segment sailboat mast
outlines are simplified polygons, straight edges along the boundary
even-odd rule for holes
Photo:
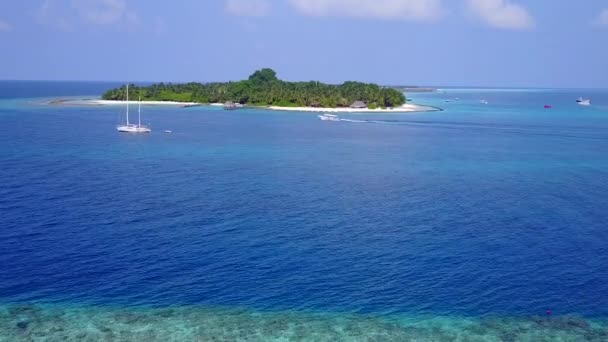
[[[141,96],[139,96],[138,109],[138,127],[141,127]]]
[[[127,82],[126,89],[126,101],[127,105],[126,114],[126,119],[127,127],[129,124],[129,86]]]

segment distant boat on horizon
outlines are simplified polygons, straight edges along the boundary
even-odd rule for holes
[[[139,98],[138,107],[138,124],[133,124],[129,123],[129,92],[128,85],[127,83],[126,94],[126,100],[127,104],[126,113],[126,125],[119,125],[115,128],[120,132],[125,133],[150,133],[151,129],[148,127],[141,124],[141,98]]]
[[[582,97],[580,97],[576,100],[577,104],[584,106],[588,106],[591,105],[591,100],[589,99],[585,99]]]

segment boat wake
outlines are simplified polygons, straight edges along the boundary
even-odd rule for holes
[[[347,119],[341,118],[334,114],[322,114],[317,116],[321,121],[338,122],[362,123],[390,124],[395,124],[404,123],[402,124],[416,123],[415,121],[399,120],[371,120],[351,119]]]
[[[340,119],[339,121],[347,122],[358,123],[370,123],[373,121],[367,120],[361,120],[345,119]]]
[[[371,120],[338,118],[336,121],[353,123],[370,124],[394,125],[416,127],[429,127],[453,130],[482,131],[490,130],[506,134],[529,135],[536,135],[551,136],[565,138],[588,139],[593,139],[606,140],[608,137],[603,134],[594,134],[583,128],[574,129],[563,127],[551,127],[531,125],[509,125],[473,123],[447,122],[418,121],[406,120]]]

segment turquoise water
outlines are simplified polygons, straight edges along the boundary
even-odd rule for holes
[[[173,340],[196,341],[289,341],[293,340],[322,341],[605,341],[608,337],[608,327],[605,321],[587,320],[577,317],[564,316],[551,318],[541,317],[519,318],[492,317],[480,318],[454,317],[406,316],[395,318],[383,318],[371,315],[329,314],[309,314],[291,311],[279,312],[260,312],[237,309],[186,307],[155,309],[129,308],[30,306],[13,306],[0,309],[0,341],[26,341],[45,338],[54,340],[97,341],[101,340],[120,341],[168,341]]]
[[[608,337],[606,295],[608,291],[608,213],[608,92],[600,90],[529,90],[449,89],[430,94],[410,94],[416,102],[443,107],[443,112],[403,114],[361,114],[341,115],[361,122],[322,122],[313,114],[254,110],[224,111],[218,108],[144,107],[144,122],[151,123],[154,133],[144,136],[119,135],[113,127],[121,118],[120,107],[45,106],[46,99],[95,96],[107,88],[107,84],[20,83],[0,82],[0,208],[3,214],[0,229],[0,328],[6,341],[44,338],[151,340],[185,339],[262,340],[528,340],[603,341]],[[591,97],[594,106],[586,108],[574,104],[579,96]]]

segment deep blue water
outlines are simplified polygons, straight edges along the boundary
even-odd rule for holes
[[[451,90],[429,94],[410,94],[414,101],[444,107],[442,112],[407,114],[368,114],[344,115],[367,123],[324,123],[311,114],[251,110],[225,111],[215,108],[144,107],[144,122],[150,122],[155,132],[147,136],[120,135],[114,129],[123,108],[40,105],[41,99],[26,98],[100,94],[109,84],[31,83],[0,82],[0,280],[0,301],[14,303],[70,303],[94,305],[161,307],[180,305],[243,307],[254,310],[346,313],[466,316],[543,314],[549,308],[556,314],[575,314],[595,318],[608,317],[608,90]],[[594,105],[586,109],[573,103],[578,96],[591,96]],[[458,96],[460,101],[443,102]]]

